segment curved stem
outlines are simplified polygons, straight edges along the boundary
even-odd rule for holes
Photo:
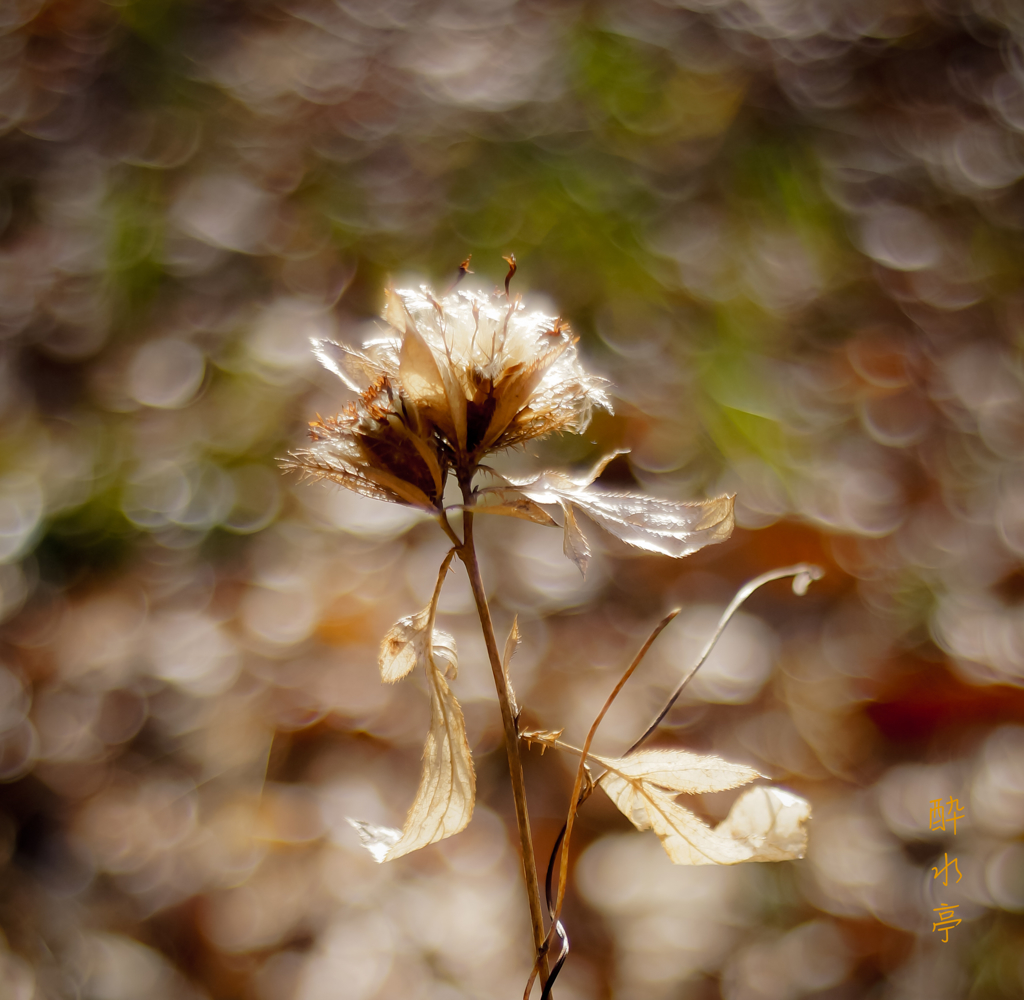
[[[568,874],[569,848],[573,826],[583,784],[586,762],[590,747],[599,726],[613,702],[629,678],[639,665],[655,640],[661,632],[680,612],[676,609],[668,614],[655,628],[636,655],[609,695],[593,723],[584,742],[576,775],[566,823],[565,835],[563,841],[558,884],[553,918],[556,922],[560,915],[567,883]]]
[[[638,739],[626,750],[626,755],[635,750],[654,732],[671,709],[687,684],[707,659],[731,618],[743,603],[758,589],[769,582],[794,576],[794,589],[799,593],[804,593],[809,581],[820,579],[823,575],[823,570],[817,565],[802,563],[792,566],[778,569],[767,572],[750,581],[738,591],[722,615],[714,632],[707,642],[698,659],[681,680],[657,716]]]
[[[546,937],[535,855],[528,812],[517,725],[513,712],[475,549],[473,531],[473,513],[467,509],[463,516],[464,540],[456,550],[467,569],[489,658],[501,712],[523,862],[523,871],[527,890],[535,948],[545,980],[549,974],[546,950]],[[473,498],[470,477],[459,475],[459,481],[466,506],[472,506]]]

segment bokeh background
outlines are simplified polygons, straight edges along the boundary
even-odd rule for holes
[[[641,731],[738,586],[761,571],[807,558],[828,571],[804,598],[777,582],[751,600],[658,739],[749,764],[814,803],[809,856],[799,863],[692,869],[672,867],[653,835],[636,833],[598,792],[581,812],[567,920],[574,950],[556,991],[561,998],[785,1000],[796,998],[1011,998],[1024,994],[1024,10],[1014,0],[5,0],[0,9],[0,996],[14,1000],[367,1000],[519,997],[531,959],[498,714],[467,585],[457,573],[442,595],[440,625],[459,637],[458,682],[480,778],[475,821],[452,840],[380,867],[359,847],[346,816],[399,826],[415,789],[429,703],[420,677],[384,688],[374,662],[383,631],[425,603],[446,545],[435,525],[403,509],[281,476],[274,459],[303,441],[305,421],[343,405],[344,388],[311,359],[309,336],[358,340],[371,332],[388,284],[428,280],[442,291],[472,252],[471,287],[494,288],[513,250],[527,302],[570,320],[588,366],[614,381],[615,408],[580,438],[554,440],[506,460],[515,468],[582,467],[613,448],[628,448],[600,482],[681,500],[736,491],[739,527],[730,541],[681,561],[632,553],[605,536],[585,582],[562,554],[559,534],[528,523],[481,524],[484,570],[502,636],[517,613],[524,640],[512,672],[528,721],[578,740],[647,631],[672,606],[684,607],[607,719],[596,749],[619,752]],[[572,761],[532,750],[526,776],[542,861],[565,814]],[[930,829],[929,802],[956,798],[965,810],[956,832]],[[930,927],[939,903],[959,907],[947,944]],[[930,868],[956,856],[962,878],[945,889]],[[694,803],[712,821],[728,811],[729,794]]]

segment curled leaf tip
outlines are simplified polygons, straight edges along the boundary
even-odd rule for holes
[[[378,863],[383,863],[387,858],[388,853],[395,844],[399,842],[402,836],[402,831],[378,825],[348,817],[347,820],[352,827],[356,829],[360,842],[370,853]]]
[[[800,572],[795,575],[793,579],[792,586],[793,592],[799,596],[804,596],[807,592],[811,582],[821,579],[824,575],[824,571],[821,567],[814,565],[808,565]]]

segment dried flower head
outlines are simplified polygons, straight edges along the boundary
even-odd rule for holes
[[[415,410],[407,406],[395,378],[382,369],[355,400],[336,416],[325,418],[319,417],[310,423],[311,446],[292,452],[281,463],[285,469],[299,471],[315,479],[329,479],[368,497],[427,508],[440,508],[449,460]],[[366,345],[376,353],[386,357],[393,344]]]
[[[441,429],[457,463],[475,465],[484,454],[562,430],[581,431],[588,425],[594,405],[611,408],[603,390],[604,380],[586,374],[578,362],[574,336],[562,319],[525,311],[519,299],[508,301],[461,291],[438,302],[427,288],[390,293],[384,318],[403,339],[400,372],[402,384],[412,400]]]
[[[561,319],[525,310],[520,300],[461,291],[438,300],[428,288],[389,292],[384,317],[389,327],[384,337],[365,343],[360,351],[328,341],[315,343],[316,355],[360,397],[338,416],[311,423],[312,446],[290,454],[285,466],[332,480],[366,495],[402,503],[440,508],[445,476],[450,468],[468,478],[487,454],[562,430],[581,431],[587,426],[594,406],[610,409],[603,380],[587,374],[578,363],[575,338]]]

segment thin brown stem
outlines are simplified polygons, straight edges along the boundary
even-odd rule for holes
[[[563,840],[557,893],[553,920],[557,921],[560,915],[566,887],[568,874],[569,848],[573,825],[583,784],[587,757],[594,737],[600,724],[620,691],[641,662],[655,640],[661,632],[679,613],[679,608],[669,613],[656,627],[638,652],[609,695],[589,730],[581,751],[580,761],[575,778],[566,824],[566,831]]]
[[[444,532],[453,543],[456,550],[461,549],[463,542],[455,532],[448,520],[447,511],[441,510],[437,516],[437,520]]]
[[[467,509],[464,513],[463,528],[464,540],[458,548],[458,553],[467,569],[489,658],[501,712],[522,855],[524,877],[526,884],[535,948],[545,980],[549,972],[546,951],[546,936],[533,842],[528,812],[517,725],[512,709],[504,670],[499,652],[475,549],[473,531],[473,514]],[[472,506],[473,498],[469,477],[459,477],[466,507]]]
[[[790,577],[794,578],[794,590],[799,594],[804,593],[810,581],[820,579],[824,571],[817,565],[802,563],[796,565],[769,571],[748,582],[739,590],[723,613],[714,632],[707,642],[696,662],[683,677],[659,713],[643,733],[627,750],[627,754],[637,749],[657,728],[676,702],[685,687],[707,659],[731,618],[744,602],[757,590],[769,582]]]
[[[582,748],[577,748],[558,739],[556,734],[524,733],[524,737],[529,743],[531,735],[545,746],[553,746],[580,756],[570,807],[562,834],[561,849],[561,860],[556,904],[551,914],[552,922],[549,938],[558,924],[567,881],[568,869],[568,850],[574,818],[581,801],[581,791],[591,744],[599,726],[614,700],[662,630],[680,613],[676,610],[672,612],[657,625],[610,694],[592,725]],[[636,750],[656,729],[688,683],[707,659],[732,616],[745,601],[760,587],[775,580],[794,577],[793,591],[800,595],[805,593],[810,582],[821,578],[823,570],[816,565],[804,563],[767,572],[746,584],[735,596],[723,614],[715,631],[706,644],[697,661],[684,676],[662,710],[645,732],[626,752],[625,756]],[[606,760],[599,762],[609,770],[616,771]],[[536,966],[527,989],[527,997],[537,970]]]

